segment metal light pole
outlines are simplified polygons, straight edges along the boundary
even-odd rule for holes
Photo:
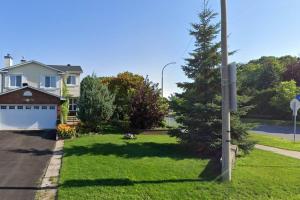
[[[221,0],[221,40],[222,60],[221,73],[222,95],[222,177],[223,181],[231,181],[231,153],[230,149],[231,147],[230,124],[230,118],[229,101],[230,103],[229,94],[229,80],[228,59],[227,36],[227,0]]]
[[[176,64],[176,62],[172,62],[168,63],[165,65],[164,66],[162,69],[162,75],[161,82],[161,86],[162,98],[164,94],[163,92],[164,80],[164,78],[163,80],[164,76],[164,70],[167,66],[172,64]]]

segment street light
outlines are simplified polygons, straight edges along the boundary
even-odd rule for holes
[[[171,63],[167,63],[162,69],[162,75],[161,84],[161,88],[162,92],[161,90],[162,94],[162,98],[163,96],[163,83],[164,73],[164,69],[168,66],[174,64],[176,64],[176,62],[169,62]]]

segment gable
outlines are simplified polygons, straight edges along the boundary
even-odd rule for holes
[[[23,88],[7,92],[0,95],[0,104],[59,104],[61,100],[60,98],[54,95],[40,91],[41,90],[34,89],[30,87],[25,87]]]
[[[48,68],[36,63],[27,63],[21,66],[8,68],[6,71],[9,73],[16,74],[38,74],[45,74],[54,75],[58,74],[58,71],[50,68]]]
[[[4,72],[14,70],[19,68],[23,68],[27,66],[39,66],[39,67],[47,69],[53,71],[60,73],[64,73],[64,72],[60,70],[44,64],[36,61],[28,61],[26,62],[15,65],[14,65],[10,67],[2,68],[0,71],[6,71]]]

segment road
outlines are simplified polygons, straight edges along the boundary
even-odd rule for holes
[[[267,134],[281,137],[286,139],[293,140],[294,136],[293,131],[293,127],[291,126],[287,126],[269,125],[260,125],[255,128],[251,130],[254,132],[260,134]],[[296,138],[297,141],[300,141],[300,127],[297,127],[297,131]]]
[[[50,160],[55,143],[55,132],[49,132],[35,131],[27,132],[0,131],[0,200],[33,200],[41,179]]]

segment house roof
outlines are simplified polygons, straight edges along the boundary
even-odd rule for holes
[[[68,72],[66,71],[77,72],[82,73],[83,72],[81,66],[64,65],[48,65],[32,60],[30,61],[23,62],[9,67],[8,67],[0,69],[0,73],[2,71],[6,71],[6,70],[18,67],[31,63],[33,63],[46,67],[57,71],[63,73]]]
[[[78,72],[82,73],[83,72],[81,66],[67,65],[48,65],[48,66],[56,69],[61,71],[68,72],[66,71]]]

